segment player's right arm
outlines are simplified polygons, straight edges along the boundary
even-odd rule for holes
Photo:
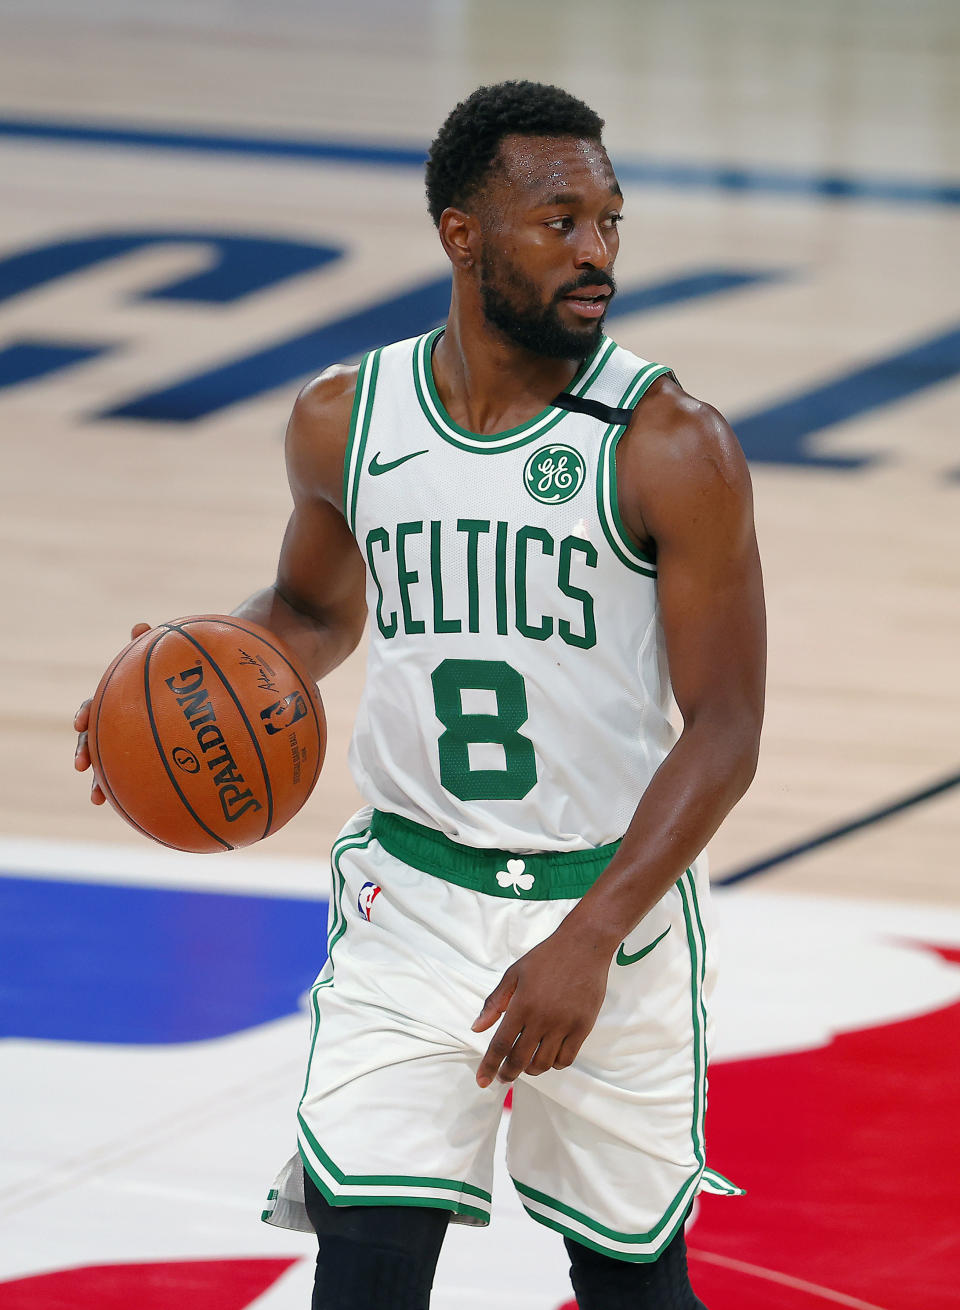
[[[286,432],[286,466],[294,504],[282,545],[275,583],[249,597],[233,613],[262,625],[291,647],[317,681],[336,666],[357,646],[365,624],[364,561],[342,513],[344,463],[358,369],[336,365],[306,386],[297,398]],[[90,767],[87,733],[90,700],[84,701],[73,724],[79,734],[74,765],[80,772]],[[100,805],[105,797],[94,779],[90,799]],[[150,629],[148,624],[136,624],[130,636],[135,637]]]
[[[334,366],[300,392],[287,428],[286,455],[287,473],[294,504],[282,545],[276,580],[272,586],[254,594],[233,613],[263,625],[292,648],[317,681],[339,664],[355,648],[361,636],[366,618],[364,561],[343,515],[344,462],[358,369]]]

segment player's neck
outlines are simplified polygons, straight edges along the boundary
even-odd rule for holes
[[[538,355],[514,344],[480,317],[478,321],[458,313],[453,305],[445,330],[434,349],[433,362],[434,379],[443,404],[453,420],[470,431],[486,435],[523,424],[542,410],[570,383],[582,361],[553,359]]]

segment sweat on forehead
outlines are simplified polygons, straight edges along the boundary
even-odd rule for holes
[[[525,192],[549,191],[554,192],[570,189],[578,180],[608,188],[619,195],[619,187],[605,149],[599,142],[576,138],[512,135],[504,138],[500,145],[493,169],[510,187],[522,187]]]

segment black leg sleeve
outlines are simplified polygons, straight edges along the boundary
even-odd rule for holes
[[[428,1310],[433,1280],[449,1217],[449,1211],[420,1207],[392,1206],[364,1206],[336,1207],[328,1205],[308,1175],[303,1179],[307,1212],[317,1235],[319,1245],[312,1310]]]
[[[693,1292],[689,1279],[683,1226],[657,1260],[651,1263],[631,1263],[607,1256],[570,1239],[563,1239],[571,1261],[570,1276],[580,1310],[707,1310]]]

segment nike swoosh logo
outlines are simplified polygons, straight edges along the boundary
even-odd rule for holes
[[[377,476],[392,470],[409,460],[426,453],[426,449],[408,453],[388,462],[380,462],[378,451],[373,457],[368,466],[368,473],[372,476]]]
[[[670,926],[668,925],[667,929],[662,933],[652,942],[634,954],[627,954],[624,949],[624,945],[621,943],[616,956],[616,964],[623,966],[632,964],[649,954],[670,931]]]

